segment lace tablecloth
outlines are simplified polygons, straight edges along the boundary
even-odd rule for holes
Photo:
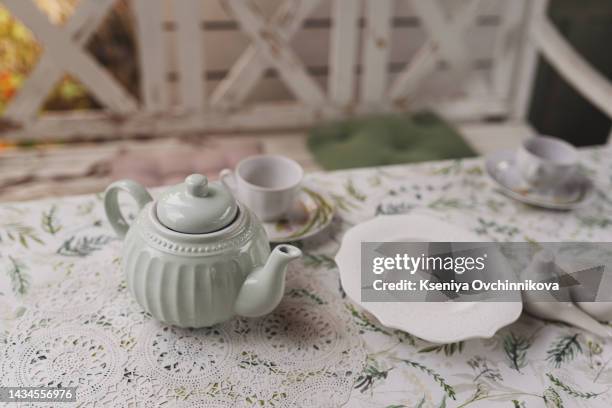
[[[189,331],[165,326],[151,320],[130,297],[118,263],[121,246],[104,218],[101,194],[0,205],[0,365],[2,386],[77,386],[80,405],[117,406],[189,406],[322,407],[343,405],[354,407],[537,407],[612,406],[612,344],[569,326],[541,321],[527,316],[490,338],[436,346],[404,333],[380,326],[373,318],[351,304],[343,294],[333,260],[343,232],[352,225],[379,214],[405,213],[424,208],[451,222],[472,229],[485,240],[571,240],[612,241],[612,162],[609,150],[597,149],[582,152],[584,163],[597,183],[597,196],[588,206],[573,212],[550,212],[525,206],[501,196],[484,173],[482,159],[312,174],[307,181],[328,192],[338,206],[338,215],[330,229],[301,244],[306,256],[290,268],[286,295],[279,309],[262,319],[237,319],[216,327]]]

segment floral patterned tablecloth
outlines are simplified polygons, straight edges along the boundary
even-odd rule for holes
[[[157,324],[132,301],[118,265],[121,243],[115,238],[103,214],[101,194],[0,205],[0,381],[2,385],[77,386],[80,405],[119,406],[266,406],[435,407],[578,407],[612,407],[612,344],[575,328],[525,316],[490,339],[481,339],[443,345],[431,344],[405,333],[383,327],[347,299],[342,291],[333,259],[345,231],[353,225],[380,214],[398,214],[425,209],[448,221],[471,229],[487,241],[612,240],[612,162],[609,149],[583,150],[583,163],[598,185],[595,199],[582,209],[571,212],[552,212],[528,207],[500,195],[484,172],[482,159],[375,168],[309,175],[307,183],[329,193],[338,207],[338,215],[329,229],[300,244],[306,256],[290,268],[285,299],[274,313],[262,319],[237,319],[210,329],[184,330]]]

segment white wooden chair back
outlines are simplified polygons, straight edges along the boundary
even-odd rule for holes
[[[30,28],[45,50],[36,68],[0,119],[4,138],[114,138],[145,134],[174,134],[182,132],[250,131],[306,127],[322,120],[362,114],[432,108],[453,121],[481,121],[491,117],[512,120],[524,120],[531,92],[537,55],[540,51],[562,75],[594,104],[612,117],[612,86],[575,53],[545,16],[546,0],[266,0],[130,0],[135,17],[140,69],[140,97],[132,96],[82,48],[101,23],[116,0],[82,0],[72,18],[62,27],[52,25],[31,0],[0,0],[19,19]],[[58,79],[67,72],[80,80],[104,107],[102,111],[39,114],[40,106]]]

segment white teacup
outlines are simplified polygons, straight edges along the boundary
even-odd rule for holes
[[[555,138],[543,136],[538,136],[524,141],[517,153],[517,162],[518,168],[523,178],[531,185],[535,187],[548,188],[553,188],[562,184],[576,173],[578,165],[578,154],[576,148],[570,144],[562,140]]]
[[[220,179],[227,187],[236,192],[238,198],[264,222],[279,220],[286,216],[292,208],[304,174],[302,167],[295,161],[286,157],[278,155],[257,155],[245,159],[239,162],[234,171],[227,169],[221,170]],[[228,182],[229,178],[233,179],[233,183]]]

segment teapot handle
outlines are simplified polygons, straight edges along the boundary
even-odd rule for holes
[[[148,202],[153,200],[148,191],[140,184],[132,180],[124,179],[113,183],[107,187],[104,196],[104,205],[106,214],[109,221],[116,234],[123,239],[129,229],[129,225],[122,214],[119,206],[118,195],[120,191],[126,192],[133,197],[141,210]]]

